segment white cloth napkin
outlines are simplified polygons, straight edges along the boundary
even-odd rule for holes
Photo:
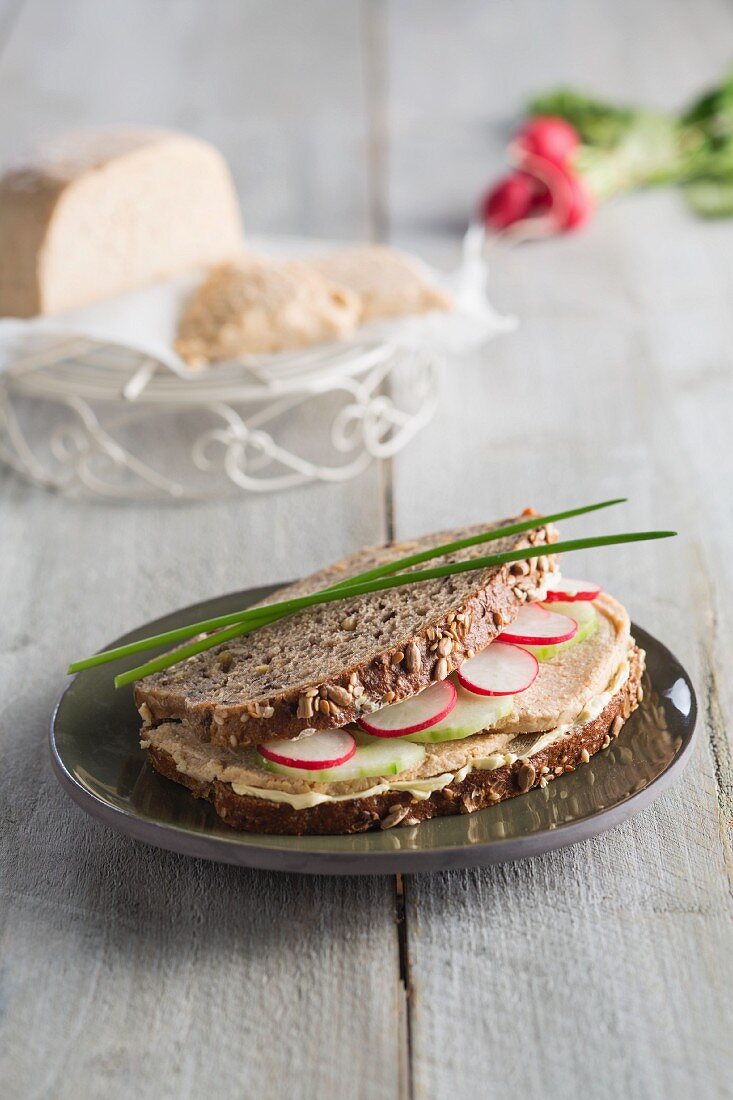
[[[29,320],[0,319],[0,371],[10,368],[37,343],[39,337],[83,337],[128,348],[153,358],[184,379],[194,375],[174,350],[173,344],[182,305],[202,276],[195,274],[149,286],[128,294],[58,316],[33,318]],[[422,264],[430,279],[450,292],[455,300],[455,309],[373,322],[362,326],[349,340],[339,342],[339,347],[369,343],[385,343],[398,348],[417,349],[424,346],[450,353],[459,353],[484,342],[498,333],[509,331],[517,324],[513,318],[500,316],[492,307],[486,295],[487,269],[483,254],[483,233],[479,227],[472,227],[464,239],[463,260],[460,268],[448,277]],[[292,352],[285,355],[257,356],[244,362],[277,377],[279,363],[292,356]],[[258,251],[283,254],[286,242],[257,241]],[[313,242],[289,242],[291,255],[313,251]]]

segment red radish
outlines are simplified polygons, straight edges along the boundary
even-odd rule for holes
[[[591,216],[593,209],[593,200],[591,195],[582,179],[577,174],[568,174],[568,184],[570,191],[570,202],[563,223],[558,227],[565,230],[573,230],[584,224]]]
[[[534,176],[535,182],[534,195],[530,207],[530,214],[534,216],[539,216],[548,214],[551,210],[553,201],[552,194],[546,183]]]
[[[284,766],[312,771],[335,767],[348,761],[356,751],[357,745],[353,735],[344,730],[327,730],[317,732],[297,740],[271,740],[258,746],[257,751],[266,759]]]
[[[416,695],[397,703],[385,707],[358,720],[361,728],[376,736],[389,738],[405,736],[431,727],[447,716],[456,705],[457,693],[455,686],[450,680],[443,680],[433,684]]]
[[[545,597],[545,603],[558,602],[593,601],[602,591],[602,587],[585,581],[563,578],[556,581],[551,581]]]
[[[533,198],[528,212],[535,215],[544,212],[548,220],[547,224],[555,230],[565,231],[579,227],[590,217],[593,209],[593,199],[584,182],[569,166],[560,166],[547,159],[515,146],[513,151],[520,169],[534,177]]]
[[[577,633],[578,623],[566,616],[546,610],[537,604],[527,604],[521,608],[515,621],[498,636],[501,641],[516,644],[550,645],[570,640]]]
[[[536,116],[528,121],[521,129],[515,139],[517,145],[527,152],[545,159],[558,166],[564,166],[580,143],[579,135],[576,129],[564,119],[556,116]]]
[[[531,177],[523,172],[515,172],[498,181],[491,190],[486,193],[481,205],[481,214],[486,224],[497,230],[502,230],[527,216],[533,199],[534,185]]]
[[[538,673],[539,665],[535,657],[518,646],[495,641],[484,650],[466,661],[458,668],[457,675],[462,686],[472,693],[489,696],[502,696],[518,694],[526,690],[534,681]]]

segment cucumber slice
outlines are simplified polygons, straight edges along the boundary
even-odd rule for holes
[[[355,733],[357,748],[353,756],[346,762],[331,768],[311,771],[278,764],[258,755],[258,764],[269,771],[292,778],[315,783],[349,781],[364,778],[397,775],[420,764],[425,755],[425,750],[419,745],[410,743],[404,738],[397,739],[374,737],[361,733]]]
[[[575,601],[567,602],[557,601],[550,604],[551,609],[559,614],[568,616],[578,622],[578,629],[575,635],[566,642],[542,646],[527,645],[522,647],[535,655],[538,661],[545,662],[550,660],[570,647],[590,637],[598,627],[598,618],[596,610],[592,602],[588,601]]]
[[[483,696],[470,692],[458,684],[457,690],[458,695],[456,704],[448,716],[429,728],[407,736],[404,740],[420,743],[434,743],[462,739],[492,727],[497,721],[513,711],[513,696]]]

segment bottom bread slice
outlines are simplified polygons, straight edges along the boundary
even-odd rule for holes
[[[629,651],[629,677],[596,717],[535,752],[492,770],[475,768],[464,777],[419,800],[408,791],[394,791],[296,809],[286,803],[236,793],[231,784],[217,779],[202,782],[180,771],[170,753],[152,744],[147,749],[148,757],[154,768],[164,776],[188,787],[196,797],[208,799],[221,819],[232,828],[243,831],[287,835],[346,834],[401,825],[415,825],[432,817],[471,813],[541,786],[584,763],[618,735],[624,723],[642,700],[643,652],[633,644]]]

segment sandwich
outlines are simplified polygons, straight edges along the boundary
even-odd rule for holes
[[[366,550],[281,590],[248,611],[195,626],[204,630],[188,644],[117,680],[134,684],[134,697],[142,722],[140,743],[155,771],[211,802],[220,819],[233,829],[276,834],[345,834],[415,825],[434,816],[474,813],[570,774],[611,743],[642,699],[643,651],[635,644],[626,608],[595,584],[567,579],[560,574],[559,549],[663,536],[660,532],[561,542],[552,522],[529,511],[500,523],[430,535],[415,542]],[[94,663],[136,650],[134,644],[88,660]],[[184,637],[182,630],[137,645]],[[485,541],[492,541],[492,558],[483,557]]]

